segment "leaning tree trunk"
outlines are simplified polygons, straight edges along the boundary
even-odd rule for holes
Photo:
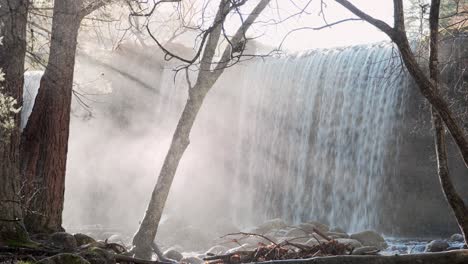
[[[167,199],[173,179],[183,154],[190,143],[189,136],[197,115],[207,94],[200,89],[200,86],[194,86],[190,91],[189,97],[179,121],[168,152],[165,159],[154,190],[153,190],[150,202],[144,218],[136,234],[133,239],[133,243],[135,251],[135,256],[146,259],[150,259],[152,250],[153,241],[156,235],[158,224],[161,218],[165,203]]]
[[[39,89],[31,115],[23,132],[21,142],[21,172],[28,183],[25,189],[25,195],[30,201],[25,219],[25,224],[30,232],[36,233],[61,231],[64,198],[66,165],[69,133],[70,113],[76,49],[78,33],[81,20],[80,11],[82,4],[82,0],[62,0],[55,2],[54,6],[51,43],[48,64],[41,80]]]
[[[454,213],[460,229],[463,234],[466,243],[468,246],[468,210],[462,198],[458,194],[450,178],[447,150],[446,151],[445,128],[443,122],[440,116],[432,106],[432,117],[433,121],[435,146],[437,161],[437,170],[442,190],[450,207]],[[430,77],[436,88],[439,88],[439,82],[438,55],[439,18],[440,0],[432,0],[430,11],[430,18],[429,22],[430,26],[430,48],[429,67]]]
[[[15,116],[16,126],[10,137],[4,141],[0,140],[0,245],[5,244],[14,244],[28,241],[28,235],[23,225],[21,201],[18,193],[20,188],[19,161],[19,132],[20,114]],[[5,74],[5,82],[1,84],[5,89],[6,93],[14,98],[19,102],[22,102],[24,63],[26,47],[26,31],[28,4],[28,0],[0,0],[0,37],[3,37],[3,45],[0,45],[0,66]]]
[[[261,0],[255,7],[247,18],[243,22],[229,43],[231,46],[226,47],[218,63],[214,63],[214,58],[221,34],[223,24],[226,17],[229,13],[231,1],[224,0],[220,2],[218,11],[214,20],[214,25],[210,32],[204,49],[196,84],[192,87],[189,80],[189,97],[180,118],[169,149],[165,159],[144,218],[138,230],[133,239],[133,248],[134,254],[138,257],[147,259],[151,259],[151,248],[157,232],[158,227],[176,170],[184,152],[189,144],[189,138],[190,132],[199,111],[207,94],[227,67],[232,58],[232,47],[238,47],[241,41],[247,41],[245,34],[271,0]],[[216,65],[213,70],[212,65]]]

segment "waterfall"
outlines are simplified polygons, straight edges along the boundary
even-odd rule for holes
[[[250,201],[243,206],[240,213],[263,219],[279,217],[294,222],[317,220],[352,231],[375,227],[384,221],[380,207],[386,198],[382,196],[393,174],[398,150],[398,122],[403,112],[404,91],[408,80],[399,63],[398,56],[389,44],[378,44],[337,49],[312,51],[285,58],[273,59],[249,64],[241,69],[242,101],[239,127],[237,177],[242,199]]]
[[[390,44],[379,43],[338,49],[314,50],[299,54],[247,61],[228,69],[209,93],[191,132],[191,143],[178,168],[165,213],[179,219],[190,219],[190,225],[197,220],[211,229],[213,220],[221,222],[220,216],[244,226],[256,224],[266,219],[279,217],[293,223],[315,220],[352,231],[378,227],[384,221],[390,221],[381,211],[389,201],[386,189],[392,182],[397,167],[399,127],[405,104],[405,92],[409,79],[399,63],[399,56]],[[111,64],[122,72],[131,73],[132,79],[112,71],[104,75],[112,85],[113,94],[101,96],[90,102],[94,118],[89,120],[72,116],[69,158],[67,169],[67,200],[65,218],[68,224],[94,223],[127,226],[132,233],[146,205],[147,195],[151,193],[156,175],[159,171],[187,96],[187,86],[182,73],[174,84],[174,72],[167,70],[161,77],[154,67],[138,66],[142,62],[132,56],[112,55],[118,58]],[[22,128],[30,115],[41,72],[26,73]],[[96,72],[105,71],[98,66],[80,61],[77,78],[94,80]],[[118,212],[119,203],[96,203],[92,198],[95,193],[108,197],[102,201],[116,201],[127,204],[133,211]],[[142,80],[155,87],[140,87],[134,79]],[[98,159],[94,162],[88,162],[90,149]],[[100,211],[99,215],[88,212]],[[115,190],[109,193],[101,190]]]
[[[39,87],[41,78],[43,74],[43,71],[26,71],[24,77],[23,99],[23,103],[21,113],[21,129],[24,129],[27,123],[27,121],[32,111],[33,106],[35,98],[38,92]]]

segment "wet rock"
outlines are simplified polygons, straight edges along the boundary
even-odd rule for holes
[[[287,227],[287,225],[282,219],[278,218],[277,218],[265,222],[257,227],[252,231],[255,233],[264,234],[274,229],[283,229]]]
[[[204,254],[209,255],[221,255],[228,251],[229,249],[226,247],[221,245],[217,245],[212,247]]]
[[[329,230],[330,232],[341,233],[347,233],[345,230],[339,227],[334,227]]]
[[[333,239],[342,238],[349,238],[350,236],[348,234],[344,233],[331,232],[327,232],[326,235]]]
[[[320,231],[325,233],[329,231],[329,226],[325,224],[315,221],[311,221],[306,223],[306,224],[312,225]],[[302,223],[300,226],[303,225]]]
[[[311,246],[319,245],[319,241],[321,243],[327,242],[324,240],[320,240],[320,238],[317,242],[317,239],[313,238],[312,238],[305,242],[306,245]]]
[[[68,233],[64,232],[56,232],[51,235],[50,240],[54,246],[62,248],[65,250],[72,250],[76,248],[77,246],[77,242],[74,236]]]
[[[364,246],[373,246],[381,250],[387,248],[388,246],[384,239],[381,235],[376,232],[371,230],[361,232],[357,233],[351,235],[350,238],[358,241]]]
[[[203,260],[197,257],[191,256],[193,257],[187,257],[180,260],[180,263],[195,264],[203,264],[204,262]]]
[[[107,242],[112,243],[123,243],[124,241],[124,240],[121,235],[115,234],[111,235],[111,236],[107,238]]]
[[[363,244],[359,241],[354,239],[346,238],[340,238],[336,239],[336,241],[342,244],[348,245],[352,248],[359,248],[363,246]]]
[[[463,235],[459,234],[454,234],[450,237],[449,241],[454,242],[464,242],[464,238]]]
[[[90,262],[78,255],[67,253],[64,253],[56,255],[46,258],[35,263],[37,264],[90,264]]]
[[[444,251],[448,249],[450,245],[445,241],[441,240],[434,240],[432,241],[426,245],[425,252],[439,252]]]
[[[93,247],[86,251],[80,253],[79,255],[87,260],[91,264],[113,264],[116,262],[115,261],[111,254],[105,250],[101,248]]]
[[[370,246],[365,246],[356,248],[352,251],[352,255],[364,255],[373,254],[379,251],[376,247]]]
[[[285,235],[287,237],[293,237],[291,238],[298,237],[302,237],[307,236],[307,232],[306,231],[299,228],[292,228],[294,229],[290,229]]]
[[[228,254],[233,253],[239,251],[244,251],[249,249],[249,245],[247,244],[243,244],[243,245],[236,247],[232,248],[225,252],[225,254]]]
[[[88,244],[95,242],[96,242],[96,240],[89,236],[81,233],[77,233],[73,235],[77,243],[77,246],[80,246]]]
[[[183,255],[179,252],[173,249],[168,249],[170,250],[165,251],[163,255],[164,257],[177,261],[181,261],[179,260],[183,259]]]

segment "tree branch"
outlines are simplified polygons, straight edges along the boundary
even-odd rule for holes
[[[357,16],[373,25],[391,37],[396,34],[395,33],[395,29],[388,25],[388,24],[381,20],[376,19],[362,11],[354,5],[348,1],[346,0],[334,0],[354,14]],[[398,1],[402,1],[400,0],[395,0],[395,2]]]

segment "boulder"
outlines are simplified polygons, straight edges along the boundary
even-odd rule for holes
[[[317,242],[317,240],[318,239],[312,238],[308,240],[304,243],[309,246],[314,246],[319,244],[319,240],[321,244],[322,243],[326,242],[326,240],[321,240],[320,238]]]
[[[121,235],[117,234],[115,234],[111,235],[111,236],[107,238],[107,242],[112,243],[123,243],[124,241],[124,240]]]
[[[376,232],[371,230],[361,232],[357,233],[351,235],[350,238],[358,241],[364,246],[373,246],[379,249],[380,250],[387,248],[388,246],[384,239],[381,235]]]
[[[300,228],[293,228],[289,230],[285,235],[287,237],[293,238],[298,237],[303,237],[308,235],[308,232]]]
[[[350,236],[348,234],[344,233],[331,232],[327,232],[326,235],[333,239],[342,238],[349,238]]]
[[[96,247],[92,247],[85,251],[81,252],[80,253],[79,255],[87,260],[91,264],[115,264],[115,260],[110,253],[105,250],[101,248]]]
[[[376,247],[370,246],[365,246],[356,248],[352,251],[352,255],[363,255],[374,254],[378,252],[379,251]]]
[[[446,241],[442,240],[434,240],[432,241],[426,245],[425,250],[425,252],[441,252],[447,250],[450,246]]]
[[[81,233],[77,233],[73,235],[77,243],[77,246],[80,246],[88,244],[95,242],[96,242],[96,240],[89,236]]]
[[[193,256],[191,257],[187,257],[180,260],[180,263],[193,264],[203,264],[204,262],[203,260],[197,257]]]
[[[320,231],[325,233],[326,232],[330,229],[329,228],[327,225],[319,223],[320,222],[310,222],[308,223],[302,223],[297,226],[297,227],[310,234],[315,232],[314,229],[314,228],[319,230]]]
[[[464,238],[463,235],[459,234],[453,234],[449,239],[449,241],[454,242],[464,242]]]
[[[325,224],[315,221],[311,221],[306,223],[307,224],[315,226],[319,231],[324,232],[324,233],[329,231],[329,226]],[[300,227],[302,225],[301,223]]]
[[[176,250],[172,249],[168,249],[170,250],[165,251],[163,255],[165,257],[169,259],[176,260],[174,261],[179,261],[184,258],[182,254]]]
[[[229,249],[226,247],[221,245],[217,245],[212,247],[207,251],[204,253],[207,255],[221,255],[228,251]]]
[[[338,242],[342,244],[348,245],[352,248],[358,248],[363,246],[363,244],[359,241],[354,239],[346,238],[337,238],[339,239],[334,239]]]
[[[228,254],[233,253],[239,251],[245,251],[249,249],[251,247],[247,244],[243,244],[240,246],[232,248],[225,252],[225,254]]]
[[[61,254],[55,255],[51,257],[45,258],[35,263],[38,264],[90,264],[90,262],[78,255],[67,253],[63,253]]]
[[[330,230],[330,232],[341,233],[347,233],[345,230],[339,227],[332,227],[334,228],[330,228],[329,232]]]
[[[264,222],[263,224],[262,224],[258,226],[253,230],[251,230],[255,233],[264,234],[274,229],[283,229],[287,227],[287,225],[282,219],[278,218]]]
[[[76,248],[77,246],[77,242],[74,236],[71,234],[64,232],[55,232],[57,233],[53,233],[50,237],[50,240],[53,246],[55,246],[61,248],[65,250],[72,250]]]

